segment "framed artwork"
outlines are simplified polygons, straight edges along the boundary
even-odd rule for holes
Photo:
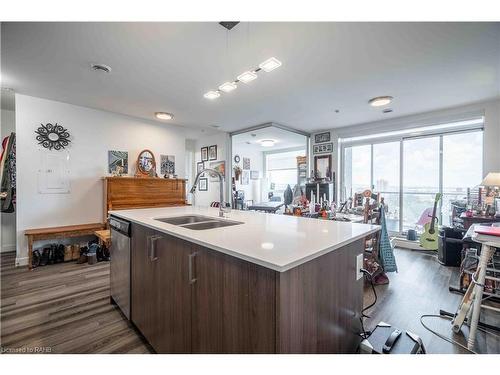
[[[174,175],[175,173],[175,156],[173,155],[160,155],[160,171],[161,175]]]
[[[330,132],[324,132],[315,135],[315,143],[319,143],[330,142]]]
[[[218,161],[214,162],[210,162],[210,168],[215,170],[220,173],[224,178],[225,174],[225,161]],[[212,174],[210,174],[210,181],[219,181],[218,177],[216,175]]]
[[[211,145],[213,146],[209,146],[208,152],[208,156],[209,160],[217,160],[217,145]]]
[[[315,156],[314,159],[314,169],[317,174],[319,178],[323,178],[330,179],[332,178],[332,155],[323,155],[319,156]]]
[[[108,150],[108,173],[127,174],[128,172],[128,151],[120,151]]]
[[[250,170],[250,158],[243,157],[243,169],[246,170]]]
[[[249,178],[250,172],[247,170],[243,170],[241,177],[241,185],[248,185],[249,183]]]
[[[201,159],[202,161],[206,161],[210,160],[208,158],[208,147],[202,147],[201,150]]]
[[[198,173],[204,169],[204,163],[203,161],[201,162],[197,162],[197,173]]]
[[[259,179],[259,171],[250,171],[250,178],[251,180],[255,180]]]
[[[313,146],[313,154],[328,153],[332,153],[333,151],[333,143],[326,143],[322,144],[317,144]]]
[[[206,178],[200,178],[198,184],[199,182],[198,189],[200,191],[208,191],[208,179]]]

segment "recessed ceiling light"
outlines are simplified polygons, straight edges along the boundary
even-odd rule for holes
[[[266,139],[267,140],[262,140],[259,142],[262,147],[270,147],[274,146],[275,142],[276,141],[272,140]]]
[[[237,77],[238,80],[244,83],[248,83],[256,79],[257,77],[257,76],[254,72],[250,71],[246,71]]]
[[[173,114],[165,112],[155,112],[155,117],[162,120],[170,120],[174,118]]]
[[[274,248],[274,244],[270,242],[265,242],[261,243],[261,248],[267,250],[272,250]]]
[[[210,91],[204,94],[204,96],[205,98],[210,99],[212,100],[220,97],[220,93],[217,91]]]
[[[267,60],[260,64],[259,63],[259,68],[267,72],[269,72],[281,66],[282,64],[279,60],[273,57],[272,57]]]
[[[369,100],[369,104],[374,107],[378,107],[387,105],[391,103],[393,99],[393,97],[391,96],[379,96],[381,97],[376,97]]]
[[[94,71],[98,71],[108,73],[110,73],[112,69],[111,68],[110,66],[103,64],[92,64],[91,67]]]
[[[237,87],[237,85],[233,82],[226,82],[219,86],[219,90],[220,90],[227,93],[232,91],[236,89]]]

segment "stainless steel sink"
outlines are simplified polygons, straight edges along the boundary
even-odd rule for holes
[[[193,223],[204,222],[214,220],[213,218],[205,216],[197,215],[184,215],[184,216],[161,218],[154,219],[156,220],[170,224],[175,225],[181,225]]]
[[[236,225],[243,224],[242,222],[229,221],[223,220],[225,221],[219,220],[212,220],[214,221],[201,222],[199,223],[183,225],[182,227],[194,230],[202,230],[211,229],[230,226]]]
[[[154,219],[162,222],[182,227],[193,230],[201,230],[212,229],[236,225],[243,224],[242,222],[228,220],[224,220],[200,215],[185,215],[181,216],[164,218],[160,218]]]

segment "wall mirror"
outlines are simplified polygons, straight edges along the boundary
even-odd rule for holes
[[[146,149],[140,152],[137,161],[137,169],[136,176],[143,177],[156,177],[156,163],[154,155],[151,151]]]
[[[332,176],[331,177],[332,167],[332,155],[323,155],[319,156],[315,156],[314,159],[314,169],[317,174],[319,178],[330,180],[331,180]]]

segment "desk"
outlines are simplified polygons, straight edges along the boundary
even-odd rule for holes
[[[272,213],[276,213],[283,205],[284,207],[284,203],[280,201],[271,201],[267,202],[262,202],[254,204],[248,207],[248,210],[260,211]]]
[[[470,217],[466,216],[465,212],[460,215],[460,219],[462,219],[464,224],[464,230],[468,230],[472,224],[490,223],[495,222],[500,222],[500,218],[496,218],[493,216],[487,215],[474,215]]]

